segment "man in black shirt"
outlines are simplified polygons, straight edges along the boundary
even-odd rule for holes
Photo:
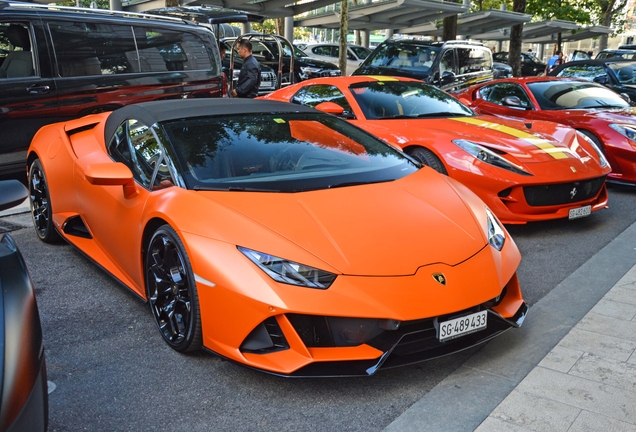
[[[232,97],[245,98],[253,98],[257,97],[261,79],[261,73],[260,66],[256,59],[252,55],[252,45],[250,41],[246,39],[240,39],[237,44],[237,50],[238,54],[243,60],[243,65],[239,73],[237,86],[232,92]]]

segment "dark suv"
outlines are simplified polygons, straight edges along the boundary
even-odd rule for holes
[[[465,41],[435,42],[412,40],[391,40],[383,41],[352,75],[393,75],[414,78],[437,86],[448,91],[456,91],[473,84],[493,80],[493,62],[491,50],[480,43],[474,43]]]
[[[521,53],[521,72],[522,76],[536,76],[545,73],[547,65],[539,60],[539,59],[532,54],[528,53]],[[495,61],[504,63],[509,64],[509,52],[499,52],[492,55]]]
[[[217,42],[209,30],[177,19],[92,9],[66,8],[55,6],[55,10],[43,5],[8,3],[0,0],[0,128],[2,135],[0,142],[0,174],[25,170],[26,150],[35,132],[45,124],[79,117],[88,114],[112,110],[131,103],[162,99],[174,99],[222,96],[223,84]]]

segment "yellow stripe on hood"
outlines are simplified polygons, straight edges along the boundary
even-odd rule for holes
[[[538,137],[534,135],[518,129],[495,123],[471,117],[462,117],[460,118],[451,118],[451,120],[467,123],[494,130],[516,137],[533,145],[547,153],[555,159],[565,159],[569,157],[567,150],[555,146],[547,140]]]

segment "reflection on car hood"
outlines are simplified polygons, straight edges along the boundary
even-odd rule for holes
[[[333,64],[329,62],[310,57],[302,57],[300,58],[294,58],[294,62],[301,62],[301,66],[306,67],[313,67],[330,70],[339,68]]]
[[[425,72],[417,70],[413,68],[408,69],[406,68],[378,67],[368,66],[364,66],[366,67],[361,67],[355,71],[352,75],[373,75],[394,76],[398,76],[416,79],[421,80],[425,80],[428,78],[428,74]]]
[[[297,193],[200,192],[216,201],[300,247],[344,274],[357,275],[413,275],[419,267],[433,263],[457,264],[471,257],[486,245],[484,229],[478,225],[474,215],[445,178],[428,167],[411,175],[392,182]],[[273,254],[272,246],[258,244],[258,238],[245,235],[245,238],[233,238],[232,242]],[[235,228],[239,237],[245,232],[253,232],[253,226],[249,224],[250,229]],[[236,224],[248,224],[247,219],[236,217]],[[288,259],[298,259],[292,256],[284,256]]]
[[[636,119],[636,107],[631,107],[627,108],[602,109],[604,108],[585,110],[584,116],[588,117],[592,117],[605,120],[612,122],[628,122],[633,123]]]

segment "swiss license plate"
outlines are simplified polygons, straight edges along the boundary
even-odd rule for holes
[[[264,81],[266,82],[261,82],[261,87],[266,88],[271,88],[273,83],[268,81]]]
[[[569,210],[569,219],[575,219],[585,217],[590,215],[591,213],[591,205],[588,205],[583,207],[575,208]]]
[[[487,311],[481,311],[479,312],[439,323],[438,339],[441,342],[448,340],[486,328],[487,324]]]

